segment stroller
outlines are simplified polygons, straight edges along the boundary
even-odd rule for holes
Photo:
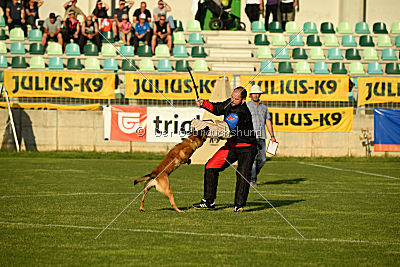
[[[242,22],[240,22],[240,17],[230,12],[231,10],[224,7],[220,0],[206,0],[204,4],[206,8],[210,10],[214,17],[210,20],[209,25],[210,29],[215,30],[225,30],[235,28],[238,30],[246,30],[246,25]]]

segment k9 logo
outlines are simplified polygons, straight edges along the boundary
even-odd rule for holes
[[[121,131],[127,134],[129,134],[136,133],[140,127],[140,113],[138,112],[118,112],[118,125]]]

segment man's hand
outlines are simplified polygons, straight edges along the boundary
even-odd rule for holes
[[[196,104],[200,107],[203,105],[204,101],[203,99],[199,98],[197,99],[196,100]]]
[[[272,136],[271,139],[271,141],[276,142],[276,138]]]
[[[11,17],[8,18],[8,23],[12,23],[12,21],[13,21]]]
[[[93,34],[88,34],[87,38],[88,37],[90,39],[94,38],[93,37]]]

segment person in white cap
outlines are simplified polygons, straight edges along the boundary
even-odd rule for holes
[[[139,41],[144,41],[145,45],[150,45],[151,35],[151,29],[150,25],[146,19],[146,15],[143,13],[139,15],[139,23],[136,24],[134,40],[133,41],[134,49],[136,56],[139,45]]]
[[[266,161],[266,142],[265,144],[266,134],[265,125],[266,125],[272,141],[276,142],[276,138],[275,138],[270,114],[267,107],[264,104],[260,103],[260,97],[263,93],[258,85],[253,85],[250,90],[250,95],[251,101],[246,103],[252,115],[253,127],[256,135],[257,145],[257,155],[252,166],[250,183],[253,187],[257,185],[257,176],[261,169],[264,165]]]

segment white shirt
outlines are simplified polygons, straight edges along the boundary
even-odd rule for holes
[[[281,3],[294,3],[294,0],[281,0]]]
[[[247,4],[260,4],[260,0],[247,0],[246,3]]]

